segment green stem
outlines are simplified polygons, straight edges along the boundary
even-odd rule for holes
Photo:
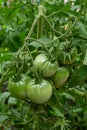
[[[35,19],[33,23],[29,32],[26,38],[25,37],[25,41],[31,36],[36,25],[39,18],[39,14]]]
[[[33,65],[34,71],[35,74],[37,78],[39,83],[41,82],[41,79],[40,78],[34,65],[34,61],[31,53],[29,48],[28,47],[26,43],[26,48],[30,56],[32,65]]]
[[[23,126],[27,125],[35,119],[36,115],[34,115],[31,119],[25,122],[17,123],[13,126]]]
[[[37,28],[37,39],[42,37],[43,33],[43,19],[42,15],[44,15],[45,11],[44,7],[41,5],[38,6],[38,10],[39,14],[38,12],[39,18]]]
[[[54,29],[45,15],[43,15],[43,17],[48,24],[52,31],[56,33],[61,35],[61,33],[55,29]]]
[[[32,34],[34,29],[37,24],[38,20],[39,22],[40,17],[42,17],[42,13],[43,15],[45,11],[44,12],[44,7],[41,5],[39,5],[38,8],[38,14],[34,21],[28,34],[25,40],[26,41]],[[41,18],[41,19],[42,19],[43,18]],[[41,24],[41,26],[42,26],[42,25]]]
[[[87,37],[85,37],[81,35],[76,35],[78,34],[74,35],[76,34],[72,34],[65,37],[77,37],[84,40],[87,40]]]
[[[48,17],[52,17],[52,16],[57,14],[61,12],[63,9],[61,9],[59,10],[54,12],[47,16]]]
[[[29,124],[31,122],[35,119],[36,115],[34,115],[29,121],[25,122],[25,125]]]
[[[41,15],[38,21],[37,30],[37,39],[41,38],[43,34],[43,17]]]

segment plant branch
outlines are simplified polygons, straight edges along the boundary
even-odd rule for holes
[[[25,41],[31,36],[36,25],[38,20],[39,20],[39,14],[35,19],[33,23],[29,32],[26,38],[25,37]]]
[[[84,40],[87,40],[87,37],[81,36],[83,35],[77,35],[73,34],[75,35],[72,34],[65,37],[77,37]]]
[[[33,65],[34,71],[35,74],[37,78],[39,83],[41,82],[39,81],[41,81],[36,69],[34,65],[34,61],[31,53],[29,48],[28,47],[26,43],[26,48],[30,56],[32,65]]]
[[[48,44],[51,44],[49,43],[55,42],[61,38],[64,37],[71,31],[77,20],[76,18],[74,22],[71,26],[66,32],[55,39],[49,42]]]
[[[49,21],[45,15],[43,15],[43,17],[48,24],[52,31],[58,34],[62,34],[60,32],[53,28]]]

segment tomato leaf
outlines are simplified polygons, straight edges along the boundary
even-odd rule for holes
[[[53,115],[59,117],[64,117],[63,113],[58,109],[56,107],[52,107],[52,110],[49,112]]]
[[[87,36],[87,32],[85,26],[82,22],[78,21],[76,24],[76,28],[78,28],[80,35]]]
[[[8,119],[8,116],[6,115],[0,115],[0,123],[6,121],[4,120]]]
[[[69,82],[69,86],[72,87],[78,85],[82,83],[86,80],[87,80],[87,65],[82,65],[74,74],[70,80]]]

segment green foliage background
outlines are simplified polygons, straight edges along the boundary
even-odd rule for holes
[[[87,71],[87,50],[86,52],[87,46],[87,0],[69,0],[65,5],[63,0],[39,0],[35,1],[25,0],[14,0],[8,7],[7,0],[0,0],[0,129],[3,130],[43,130],[86,130],[87,128]],[[28,74],[30,65],[27,64],[30,59],[26,51],[21,53],[19,58],[17,55],[20,49],[23,45],[26,37],[38,12],[38,4],[43,4],[45,8],[45,12],[47,17],[50,24],[44,23],[43,37],[37,41],[34,40],[37,39],[37,30],[36,26],[32,34],[33,41],[31,38],[30,48],[31,52],[34,57],[39,50],[43,48],[40,42],[44,42],[48,50],[52,44],[51,40],[55,42],[54,47],[57,48],[57,43],[61,43],[67,39],[72,42],[72,44],[76,46],[78,50],[78,55],[76,61],[73,65],[67,67],[70,71],[70,77],[68,82],[65,87],[59,90],[54,89],[54,93],[51,98],[46,104],[38,105],[33,103],[29,101],[22,101],[11,96],[8,90],[7,85],[9,77],[13,75],[18,76],[21,72],[20,65],[28,69],[21,70],[22,72]],[[51,47],[50,51],[53,49]],[[23,64],[25,60],[25,64]]]

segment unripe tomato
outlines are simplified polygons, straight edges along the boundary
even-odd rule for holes
[[[42,79],[40,83],[36,83],[35,80],[36,79],[32,79],[28,84],[27,91],[27,95],[29,99],[31,99],[32,102],[39,104],[47,102],[50,98],[52,94],[52,85],[46,80]]]
[[[30,79],[27,77],[23,77],[20,81],[16,82],[12,81],[12,80],[13,79],[9,80],[8,85],[8,90],[10,91],[11,95],[15,97],[15,98],[22,99],[26,99],[27,97],[27,83],[28,83]]]
[[[71,46],[66,44],[65,42],[61,44],[60,47],[60,53],[59,60],[61,64],[65,65],[69,65],[75,62],[77,54],[77,48],[76,47],[71,45]]]
[[[69,72],[66,68],[62,67],[59,67],[57,70],[57,71],[53,76],[52,78],[54,86],[57,88],[58,88],[64,85],[67,80],[69,76]]]
[[[58,65],[57,61],[56,61],[53,63],[51,62],[49,58],[48,58],[46,54],[42,53],[38,55],[37,55],[34,61],[34,65],[37,70],[44,76],[42,77],[50,77],[57,71]]]

